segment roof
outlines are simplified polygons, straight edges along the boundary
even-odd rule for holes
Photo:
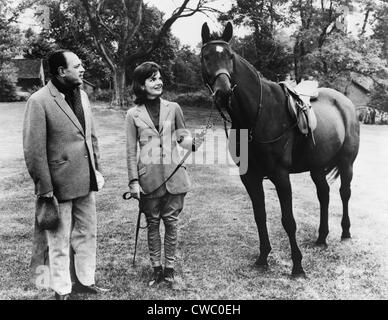
[[[373,79],[369,77],[356,74],[357,73],[352,73],[351,75],[351,79],[353,83],[354,83],[364,90],[364,91],[369,92],[370,92],[373,87]]]
[[[27,79],[34,79],[39,78],[42,76],[40,75],[41,69],[41,63],[42,65],[41,59],[12,59],[12,63],[18,68],[17,75],[18,73],[18,78]]]

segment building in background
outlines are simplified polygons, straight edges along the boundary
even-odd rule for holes
[[[353,103],[357,109],[361,108],[365,108],[370,100],[370,94],[373,89],[373,80],[369,77],[358,75],[352,72],[351,79],[349,83],[345,89],[345,94]]]
[[[17,68],[17,95],[21,98],[25,98],[29,96],[32,92],[45,85],[46,81],[43,67],[43,63],[42,59],[25,59],[12,59],[11,61],[13,65]]]

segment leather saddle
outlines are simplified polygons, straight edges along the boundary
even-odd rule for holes
[[[318,81],[313,81],[307,80],[303,81],[294,87],[290,87],[289,83],[283,82],[279,83],[284,91],[288,101],[287,105],[290,113],[298,123],[298,128],[301,133],[306,136],[310,134],[315,145],[313,133],[317,125],[316,117],[311,105],[311,101],[317,99],[318,95]]]

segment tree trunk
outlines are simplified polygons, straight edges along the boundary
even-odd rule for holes
[[[112,71],[114,72],[113,73],[114,97],[113,104],[113,105],[118,107],[122,109],[126,109],[128,106],[128,102],[126,98],[126,86],[125,67],[119,67]]]

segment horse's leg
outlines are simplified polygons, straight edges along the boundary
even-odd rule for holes
[[[312,179],[316,186],[317,191],[317,195],[320,203],[320,219],[319,234],[318,238],[316,242],[317,245],[322,245],[326,246],[326,239],[329,232],[328,221],[328,216],[329,196],[330,188],[327,182],[326,177],[324,170],[320,170],[316,171],[311,171],[311,175]]]
[[[302,258],[301,252],[298,247],[296,239],[296,225],[292,209],[292,190],[288,171],[279,169],[275,173],[269,177],[274,184],[276,188],[280,203],[282,215],[282,224],[289,238],[291,249],[291,255],[293,263],[292,274],[296,276],[305,274],[301,264]]]
[[[343,214],[341,223],[342,229],[342,233],[341,238],[346,239],[351,237],[350,232],[350,222],[348,209],[348,205],[351,194],[351,186],[350,186],[353,175],[353,165],[351,161],[345,161],[345,160],[340,163],[338,167],[341,179],[340,194],[343,206]]]
[[[246,174],[241,176],[241,179],[251,199],[256,223],[258,230],[260,242],[260,253],[258,258],[254,264],[260,268],[266,269],[268,266],[267,258],[271,250],[266,221],[266,215],[264,193],[262,182],[263,178],[252,172],[250,169]]]

